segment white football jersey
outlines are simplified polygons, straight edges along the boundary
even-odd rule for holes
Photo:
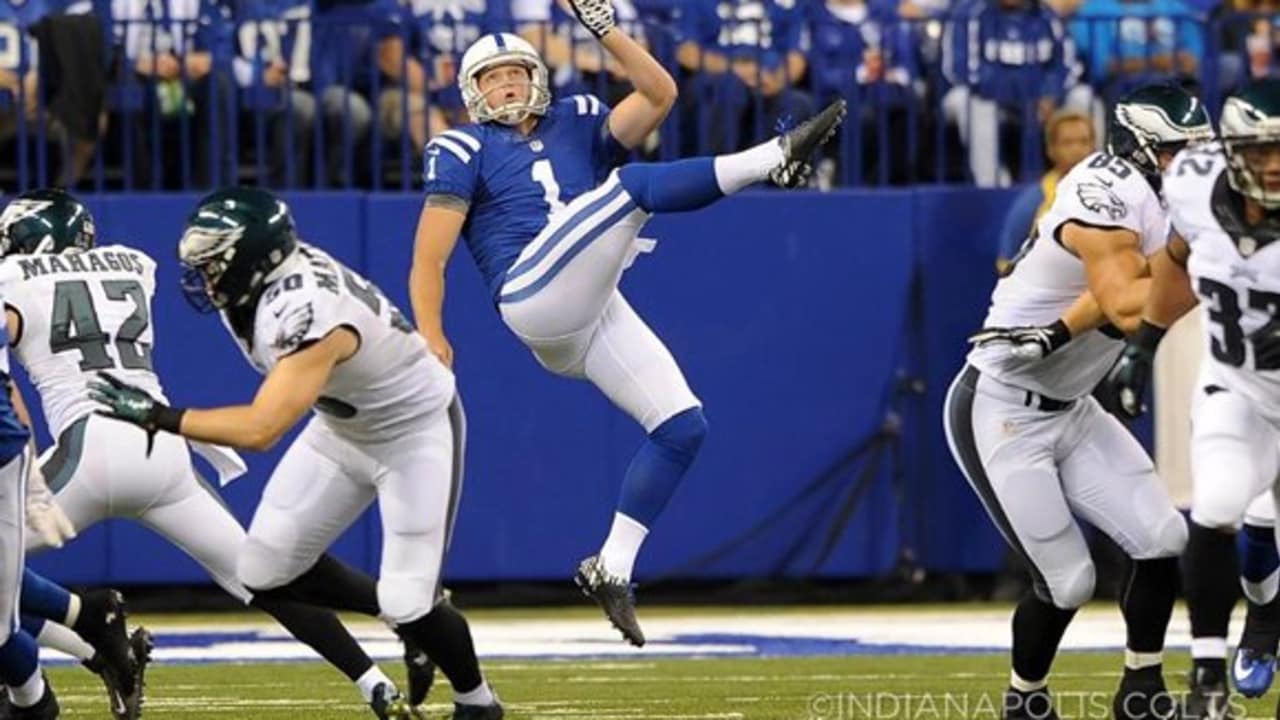
[[[104,370],[164,401],[165,397],[152,365],[153,332],[150,308],[155,289],[155,262],[143,252],[119,244],[57,254],[11,255],[0,263],[0,289],[6,306],[17,313],[21,323],[11,342],[17,357],[38,390],[50,431],[56,438],[70,423],[100,408],[88,396],[87,383]]]
[[[1271,418],[1280,417],[1280,367],[1258,367],[1249,336],[1280,313],[1280,224],[1272,220],[1269,227],[1247,228],[1243,221],[1243,198],[1230,191],[1226,158],[1219,143],[1183,150],[1170,166],[1163,182],[1174,229],[1191,247],[1187,269],[1203,315],[1207,341],[1205,371],[1212,374],[1213,382],[1243,395]]]
[[[328,335],[335,328],[348,327],[359,336],[359,346],[355,354],[335,367],[316,406],[318,417],[338,434],[357,443],[390,440],[422,418],[447,407],[455,395],[454,374],[429,351],[423,338],[392,303],[373,285],[319,249],[301,242],[297,250],[271,275],[256,308],[250,343],[237,332],[227,312],[220,314],[250,363],[265,376],[281,359]]]
[[[1168,219],[1160,199],[1146,178],[1129,162],[1097,151],[1076,165],[1058,184],[1053,204],[1038,222],[1014,260],[1013,269],[997,283],[983,327],[1039,326],[1054,323],[1088,288],[1084,263],[1062,244],[1060,232],[1068,221],[1096,227],[1129,229],[1139,235],[1143,255],[1149,255],[1163,246],[1168,237]],[[993,344],[970,351],[968,362],[986,374],[1002,382],[1060,400],[1072,400],[1089,394],[1103,377],[1122,349],[1122,339],[1094,330],[1072,339],[1069,343],[1039,362],[1011,358],[1007,345]]]

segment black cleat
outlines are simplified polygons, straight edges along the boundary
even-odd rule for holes
[[[416,708],[425,702],[433,685],[435,670],[435,666],[426,653],[408,638],[402,638],[404,643],[404,661],[407,671],[408,701],[410,705]]]
[[[29,707],[20,707],[10,704],[8,717],[12,720],[55,720],[60,717],[60,708],[52,687],[48,682],[46,677],[44,693],[36,704]]]
[[[1047,687],[1030,692],[1023,692],[1010,688],[1004,694],[1003,720],[1059,720],[1059,716],[1056,712],[1051,694]]]
[[[425,716],[410,706],[407,701],[394,686],[384,683],[380,683],[373,689],[373,696],[369,704],[371,708],[379,720],[424,720]]]
[[[117,674],[103,661],[101,653],[82,663],[89,671],[99,676],[105,687],[109,703],[109,710],[114,720],[135,720],[141,716],[141,709],[145,699],[145,691],[144,678],[146,666],[150,660],[153,643],[150,633],[144,628],[138,628],[129,638],[129,648],[134,661],[134,673],[132,682],[133,692],[126,692],[117,678]]]
[[[1192,669],[1190,688],[1185,702],[1183,716],[1187,720],[1232,720],[1233,716],[1230,711],[1230,699],[1224,672],[1209,667],[1197,666]]]
[[[619,630],[627,641],[638,648],[644,646],[645,638],[636,618],[634,592],[629,582],[607,573],[599,556],[593,556],[581,561],[574,580],[583,593],[594,600],[602,608],[612,625]]]
[[[1117,720],[1176,720],[1179,716],[1179,709],[1173,696],[1168,692],[1159,666],[1134,670],[1126,670],[1113,701],[1113,717]]]
[[[89,662],[99,664],[89,668],[102,677],[110,693],[113,688],[126,698],[135,694],[136,663],[127,630],[125,603],[122,595],[117,590],[98,590],[81,595],[82,605],[80,616],[72,629],[96,650],[95,658]],[[112,710],[114,715],[118,706],[112,701]]]
[[[816,150],[832,138],[847,113],[847,103],[842,99],[838,99],[830,104],[815,116],[782,135],[779,140],[783,150],[785,159],[783,163],[770,172],[770,179],[777,185],[784,188],[795,188],[804,185],[813,171],[810,159]]]
[[[467,705],[455,703],[452,720],[502,720],[504,717],[504,710],[502,704],[496,703],[486,706]]]

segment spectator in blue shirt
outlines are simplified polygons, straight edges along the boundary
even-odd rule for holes
[[[355,137],[367,136],[371,120],[369,109],[353,96],[350,109],[344,107],[345,88],[335,85],[320,85],[313,82],[311,66],[313,32],[310,0],[239,0],[235,13],[238,54],[232,63],[235,77],[244,94],[243,105],[249,112],[267,112],[270,141],[267,165],[268,181],[274,187],[307,186],[313,183],[311,168],[317,114],[323,114],[323,138],[341,137],[342,124],[349,116]],[[341,153],[327,153],[326,182],[338,185],[342,172]]]
[[[37,96],[39,85],[37,72],[38,60],[36,45],[29,33],[30,29],[44,14],[45,8],[38,0],[16,7],[8,2],[0,2],[0,140],[8,140],[24,128],[29,137],[36,134],[36,123],[41,121],[37,113]]]
[[[943,40],[943,71],[951,86],[942,100],[946,118],[956,124],[967,150],[974,183],[984,187],[1009,184],[1010,176],[1001,156],[1000,137],[1002,125],[1018,131],[1023,140],[1019,156],[1024,165],[1038,162],[1039,143],[1028,142],[1031,128],[1038,129],[1058,107],[1066,106],[1092,113],[1094,100],[1092,90],[1080,82],[1083,70],[1076,57],[1073,44],[1056,13],[1036,0],[967,0],[953,10]]]
[[[470,122],[457,85],[457,69],[467,48],[484,34],[513,31],[507,0],[403,0],[412,39],[415,61],[420,62],[426,74],[426,92],[409,93],[407,99],[401,87],[389,88],[380,98],[380,113],[384,134],[397,138],[403,131],[406,112],[410,137],[415,152],[421,152],[427,140],[457,124]]]
[[[1078,163],[1097,149],[1097,139],[1092,118],[1085,114],[1070,110],[1055,112],[1045,126],[1046,151],[1052,165],[1048,172],[1036,183],[1029,184],[1019,192],[1004,221],[999,237],[996,266],[998,273],[1002,275],[1011,267],[1011,262],[1030,234],[1034,225],[1053,203],[1058,182]]]
[[[774,131],[780,120],[807,117],[812,111],[812,98],[796,87],[807,72],[805,25],[807,18],[799,0],[690,0],[677,7],[678,63],[684,71],[682,99],[700,117],[694,127],[700,137],[709,137],[711,148],[698,148],[698,154],[723,153],[738,150]]]
[[[425,96],[428,75],[421,63],[407,52],[406,40],[410,34],[398,0],[327,0],[318,3],[314,26],[313,82],[322,87],[338,86],[350,89],[342,98],[344,108],[351,120],[336,137],[325,139],[330,152],[340,153],[344,184],[352,184],[365,173],[368,157],[370,104],[367,98],[376,93],[383,136],[397,138],[404,129],[401,96],[396,94],[403,87],[413,96]],[[421,153],[422,144],[413,149]]]
[[[135,148],[134,167],[139,185],[159,185],[163,177],[168,188],[185,184],[183,155],[194,161],[194,184],[200,187],[235,182],[237,167],[228,146],[233,132],[231,111],[234,89],[228,70],[231,52],[228,19],[221,8],[206,0],[112,0],[111,12],[117,34],[123,36],[126,59],[149,90],[146,94],[147,110],[134,119]],[[169,125],[193,122],[185,143],[177,142],[178,153],[151,132],[152,113],[158,113]],[[152,176],[152,158],[157,155],[162,177]]]
[[[1204,39],[1201,21],[1189,6],[1180,0],[1085,0],[1075,17],[1069,23],[1071,34],[1086,65],[1091,82],[1113,100],[1142,85],[1196,77],[1204,51]]]
[[[897,181],[905,180],[908,162],[906,137],[908,106],[916,104],[919,77],[911,25],[897,20],[892,9],[878,9],[864,0],[827,0],[813,7],[810,78],[812,88],[821,105],[836,95],[849,101],[851,117],[861,122],[846,122],[850,129],[860,127],[862,143],[862,167],[850,170],[855,174],[861,172],[869,179],[876,177],[871,168],[884,156],[894,171],[884,173]],[[852,163],[852,143],[844,148],[843,163]],[[890,142],[881,144],[881,126]]]

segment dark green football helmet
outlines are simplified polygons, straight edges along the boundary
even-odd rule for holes
[[[1221,119],[1221,132],[1224,151],[1228,160],[1228,179],[1233,189],[1256,201],[1268,210],[1280,209],[1280,171],[1276,167],[1280,162],[1280,79],[1269,78],[1249,83],[1226,100]]]
[[[40,189],[23,193],[8,203],[0,215],[0,254],[6,256],[13,254],[58,253],[69,249],[86,250],[94,247],[96,231],[91,213],[78,199],[61,189]]]
[[[179,259],[185,269],[182,282],[184,292],[193,306],[201,312],[252,307],[256,302],[268,275],[298,247],[294,223],[286,204],[267,190],[235,186],[218,190],[202,198],[189,217],[178,250]]]
[[[1148,177],[1159,177],[1162,171],[1159,161],[1159,151],[1175,153],[1189,143],[1213,140],[1213,130],[1203,105],[1196,97],[1173,85],[1159,84],[1141,87],[1122,98],[1113,108],[1108,131],[1107,152],[1130,162]]]

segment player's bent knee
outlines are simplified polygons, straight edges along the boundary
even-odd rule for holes
[[[1135,555],[1135,559],[1141,560],[1180,556],[1187,545],[1188,537],[1188,530],[1185,518],[1175,511],[1160,520],[1154,529],[1150,539],[1151,544],[1147,551],[1139,555]]]
[[[251,537],[245,541],[237,558],[236,573],[238,582],[253,593],[277,588],[287,584],[300,575],[304,568],[295,571],[294,564],[283,560],[277,552]]]
[[[384,575],[377,581],[377,594],[381,616],[395,625],[400,625],[412,622],[429,614],[437,604],[436,590],[437,578],[425,574]]]
[[[650,437],[655,443],[670,451],[679,455],[687,461],[692,461],[699,451],[710,428],[701,407],[695,406],[674,415],[655,428]]]
[[[1237,532],[1242,525],[1247,502],[1228,496],[1198,499],[1193,505],[1190,515],[1192,522],[1203,527],[1224,532]]]
[[[1096,572],[1094,564],[1089,560],[1074,567],[1065,573],[1061,578],[1051,581],[1050,592],[1052,596],[1051,601],[1058,608],[1068,610],[1079,608],[1090,600],[1094,594],[1096,579]]]

